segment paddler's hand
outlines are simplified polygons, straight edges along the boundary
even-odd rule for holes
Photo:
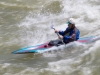
[[[75,39],[76,35],[74,34],[70,37],[73,39]]]
[[[60,36],[57,38],[62,39],[63,39],[63,36]]]
[[[59,30],[55,30],[55,33],[59,33]]]

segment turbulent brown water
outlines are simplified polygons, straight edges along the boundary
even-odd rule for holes
[[[54,25],[56,29],[63,30],[67,27],[66,21],[72,16],[75,20],[76,26],[80,29],[81,33],[81,37],[87,36],[91,36],[100,35],[100,0],[0,0],[0,75],[100,75],[100,40],[98,40],[92,43],[85,44],[81,44],[77,43],[76,45],[72,47],[67,47],[69,48],[54,52],[49,52],[37,55],[29,54],[21,54],[17,55],[11,54],[11,52],[20,48],[30,46],[41,43],[57,38],[57,36],[51,28],[50,30],[51,22],[52,20]]]

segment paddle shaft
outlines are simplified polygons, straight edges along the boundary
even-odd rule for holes
[[[57,36],[60,37],[58,32],[56,32]],[[53,28],[54,30],[56,29],[54,28]]]
[[[60,37],[58,32],[56,32],[57,36]],[[65,44],[61,38],[59,39],[61,40],[63,44]],[[56,30],[55,29],[55,28],[52,27],[52,29]]]

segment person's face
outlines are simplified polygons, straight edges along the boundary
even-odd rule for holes
[[[74,26],[72,24],[68,24],[68,26],[70,29]]]

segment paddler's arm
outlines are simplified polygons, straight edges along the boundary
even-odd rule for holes
[[[71,36],[72,39],[76,40],[80,39],[79,38],[80,31],[76,28],[75,27],[73,34]]]
[[[55,30],[55,33],[58,33],[63,36],[69,32],[69,31],[68,27],[65,31]]]

